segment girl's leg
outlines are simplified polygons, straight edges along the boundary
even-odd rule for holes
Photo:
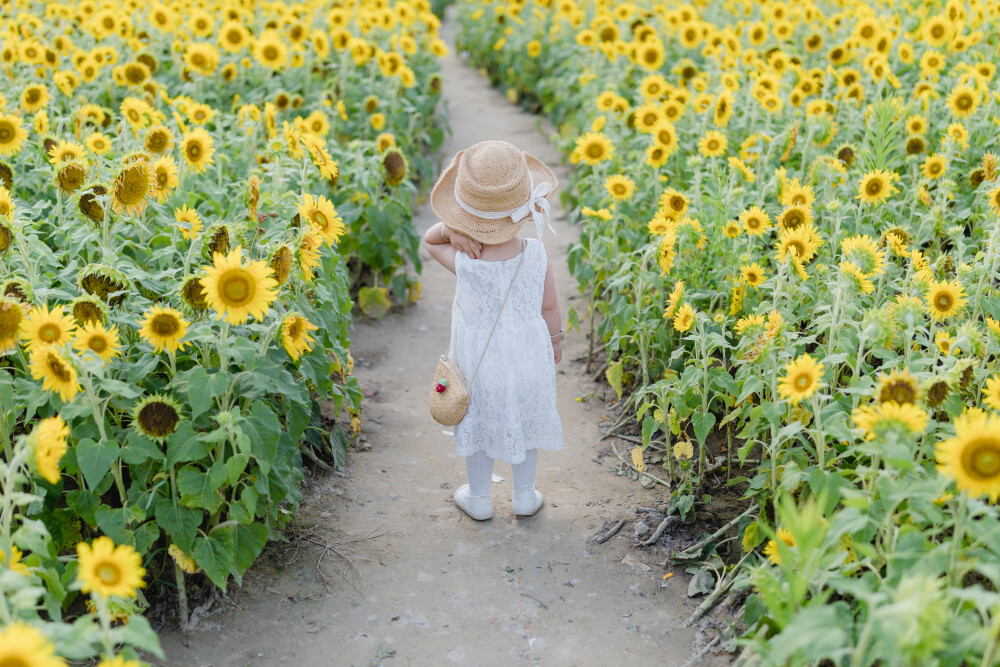
[[[515,515],[522,516],[529,516],[537,512],[543,501],[542,494],[535,489],[534,482],[537,465],[537,450],[533,448],[526,451],[524,462],[517,464],[512,464],[513,484],[512,506]]]
[[[456,505],[472,518],[480,521],[490,519],[493,515],[493,509],[490,494],[494,459],[488,456],[481,450],[470,456],[466,457],[466,464],[469,483],[461,486],[454,494]]]
[[[488,456],[482,451],[477,451],[474,455],[466,457],[466,461],[467,471],[471,496],[490,496],[494,460]]]
[[[525,458],[522,463],[512,465],[513,486],[514,492],[523,491],[529,491],[534,489],[534,481],[536,473],[537,463],[537,449],[528,449]]]

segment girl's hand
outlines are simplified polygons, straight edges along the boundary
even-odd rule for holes
[[[561,344],[561,340],[553,343],[554,361],[555,365],[561,362],[562,356]]]
[[[471,258],[476,259],[480,257],[483,244],[463,234],[450,230],[448,231],[448,239],[451,245],[458,250],[463,252]]]

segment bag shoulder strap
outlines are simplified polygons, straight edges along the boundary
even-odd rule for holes
[[[517,267],[506,292],[496,319],[491,330],[475,370],[469,382],[469,388],[471,389],[483,361],[488,348],[503,311],[511,292],[522,265],[524,261],[524,257],[527,251],[527,241],[522,238],[522,249]],[[448,357],[451,358],[451,350],[449,345]]]

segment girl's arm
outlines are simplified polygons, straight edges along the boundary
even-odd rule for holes
[[[548,266],[545,277],[542,307],[542,315],[547,325],[552,342],[555,363],[559,363],[562,357],[561,344],[562,334],[560,334],[562,321],[551,263],[547,261]]]
[[[442,222],[438,222],[427,231],[424,237],[424,244],[430,255],[449,271],[455,274],[455,255],[458,250],[465,252],[468,256],[474,259],[479,257],[481,250],[481,244],[462,234],[447,229]]]

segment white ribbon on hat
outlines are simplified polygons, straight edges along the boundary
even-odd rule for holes
[[[530,215],[535,223],[537,238],[541,240],[546,225],[555,235],[556,233],[550,222],[550,203],[545,197],[553,191],[552,183],[545,182],[535,185],[532,174],[529,169],[529,197],[526,203],[512,210],[496,212],[490,211],[480,211],[466,204],[460,197],[457,190],[457,181],[454,194],[457,202],[462,209],[471,214],[486,219],[495,220],[510,217],[515,224]]]

